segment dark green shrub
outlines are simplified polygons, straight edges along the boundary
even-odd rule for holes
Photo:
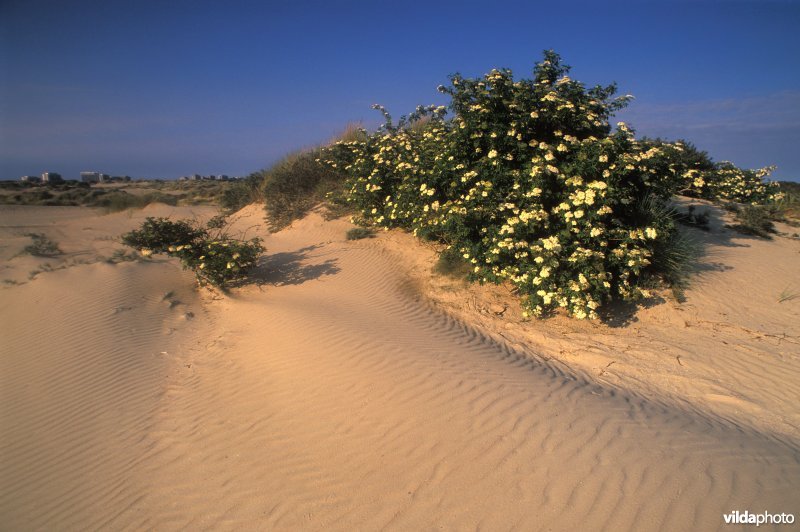
[[[173,221],[166,218],[147,217],[139,230],[132,231],[122,236],[122,242],[126,245],[141,250],[145,249],[152,253],[166,253],[170,247],[192,245],[208,236],[207,231],[186,220]]]

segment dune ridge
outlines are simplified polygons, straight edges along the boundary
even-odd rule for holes
[[[639,393],[630,393],[521,349],[498,335],[442,311],[425,299],[398,262],[398,254],[379,240],[346,241],[343,235],[350,224],[313,214],[282,232],[264,235],[268,254],[254,276],[255,282],[223,298],[190,291],[191,277],[171,262],[84,265],[45,274],[27,284],[3,289],[27,318],[43,309],[30,304],[38,295],[56,294],[50,313],[83,308],[90,320],[53,321],[42,330],[4,308],[1,323],[29,323],[3,333],[14,340],[3,354],[4,405],[9,382],[14,396],[2,413],[14,424],[15,439],[2,439],[0,514],[2,521],[31,529],[334,529],[604,529],[675,530],[724,528],[722,514],[735,510],[797,512],[800,481],[800,448],[790,439],[755,430]],[[39,380],[41,387],[54,380],[55,396],[71,396],[68,402],[30,391],[42,404],[26,404],[27,382]],[[107,280],[92,293],[64,294],[89,277]],[[237,225],[244,228],[262,223],[256,207],[240,212]],[[42,430],[49,430],[56,440],[40,440]],[[61,338],[62,351],[49,349]],[[141,326],[125,333],[131,322]]]

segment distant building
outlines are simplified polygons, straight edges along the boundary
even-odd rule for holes
[[[42,179],[38,176],[25,175],[27,176],[21,176],[20,180],[24,182],[35,183],[39,183]]]
[[[99,172],[91,172],[87,171],[80,173],[81,181],[90,183],[111,182],[111,177],[107,174]]]
[[[53,172],[44,172],[41,176],[41,181],[44,183],[54,184],[61,183],[64,181],[62,177],[59,173]]]

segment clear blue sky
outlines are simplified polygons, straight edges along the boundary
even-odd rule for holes
[[[544,48],[554,48],[573,69],[572,77],[590,85],[617,82],[621,93],[637,97],[617,118],[629,122],[641,135],[689,139],[717,160],[730,160],[744,168],[778,164],[774,178],[800,180],[800,1],[733,1],[539,2],[285,1],[81,1],[0,0],[0,178],[10,179],[50,170],[75,179],[81,170],[96,170],[115,175],[173,178],[190,173],[243,175],[264,167],[290,151],[324,142],[352,120],[376,127],[381,116],[369,106],[381,102],[398,118],[420,104],[446,103],[435,90],[453,72],[476,77],[495,67],[511,67],[517,77],[529,77]]]

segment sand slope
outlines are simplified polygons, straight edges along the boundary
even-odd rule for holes
[[[800,315],[800,239],[777,236],[771,241],[742,235],[723,227],[733,221],[726,212],[704,201],[683,199],[684,203],[692,203],[711,213],[711,231],[685,229],[701,245],[704,253],[696,267],[684,303],[678,304],[668,290],[658,294],[643,307],[618,308],[604,323],[575,320],[560,316],[544,320],[523,321],[518,303],[506,287],[468,285],[442,277],[429,275],[435,261],[434,251],[418,244],[410,235],[392,231],[381,239],[381,245],[392,252],[399,263],[407,264],[420,289],[439,309],[477,325],[500,340],[509,342],[540,359],[567,369],[602,385],[642,394],[657,402],[662,399],[739,426],[749,426],[800,442]],[[798,229],[778,223],[778,228],[789,236]],[[500,316],[488,310],[492,307],[508,309]]]
[[[578,369],[542,361],[541,353],[520,352],[486,326],[480,329],[442,313],[419,295],[420,284],[410,281],[390,238],[347,242],[345,222],[326,222],[314,214],[289,229],[266,238],[268,256],[255,275],[258,282],[223,298],[189,292],[190,278],[173,263],[75,266],[2,291],[17,311],[3,311],[3,426],[13,428],[0,441],[0,521],[14,529],[361,529],[683,530],[724,528],[722,514],[734,510],[799,512],[800,454],[795,440],[782,433],[756,430],[661,395],[606,385]],[[32,305],[38,296],[48,300],[52,318],[44,328],[29,324],[47,305]],[[80,297],[68,293],[87,279],[105,279],[102,287]],[[240,214],[239,227],[259,225],[261,213],[253,207]],[[69,311],[74,318],[60,323],[52,315]],[[165,300],[164,291],[179,290]]]

